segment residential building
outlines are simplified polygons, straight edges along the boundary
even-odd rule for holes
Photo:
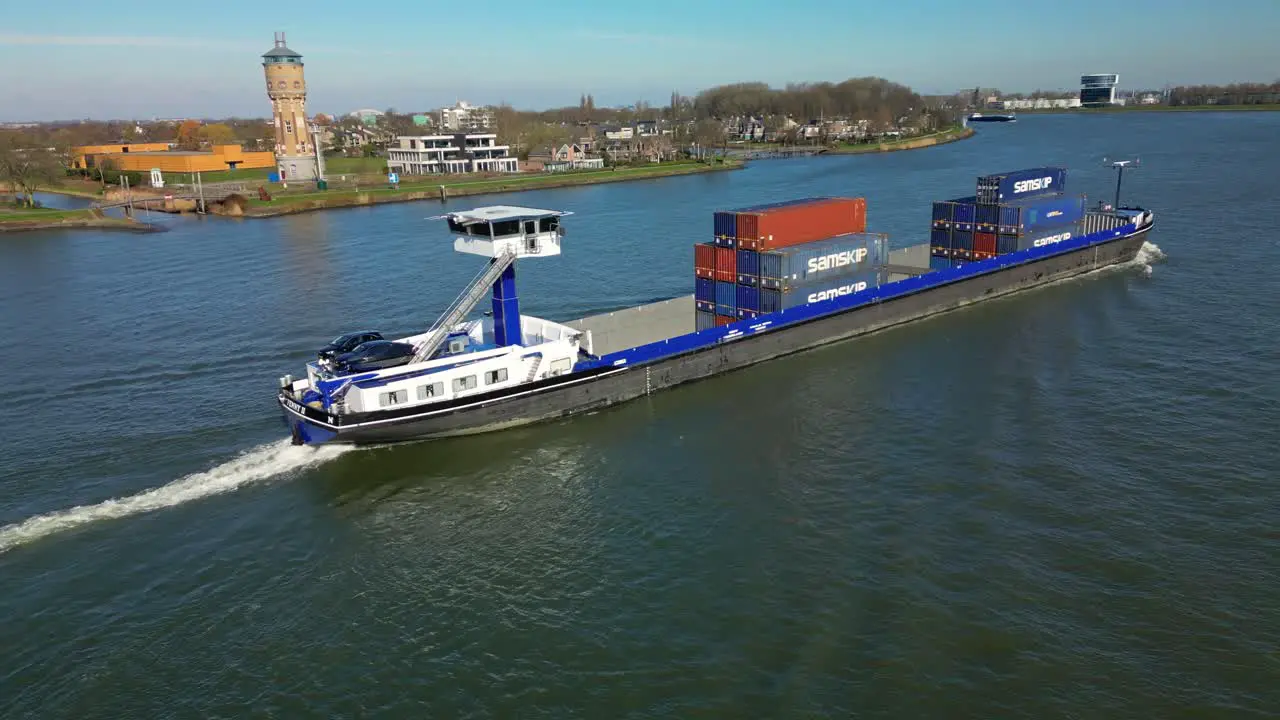
[[[530,153],[527,162],[527,169],[536,171],[540,170],[548,172],[561,171],[575,169],[596,169],[604,167],[604,161],[602,157],[590,155],[583,148],[581,144],[564,144],[557,148],[546,148]]]
[[[509,155],[509,146],[496,144],[497,136],[491,133],[457,133],[448,135],[399,136],[388,150],[388,166],[390,170],[408,175],[418,175],[438,173],[503,172],[510,173],[519,172],[518,159]]]
[[[630,140],[635,136],[634,129],[630,126],[607,126],[601,128],[606,140],[615,141]]]
[[[465,101],[459,101],[452,107],[440,109],[440,128],[445,131],[458,132],[473,132],[490,129],[493,121],[492,113],[486,108],[472,106]]]

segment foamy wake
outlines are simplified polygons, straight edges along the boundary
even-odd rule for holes
[[[1166,258],[1166,255],[1157,244],[1145,240],[1134,259],[1130,264],[1136,266],[1140,266],[1145,275],[1150,276],[1153,271],[1153,264],[1158,262]]]
[[[62,531],[93,522],[118,519],[166,508],[233,490],[249,483],[257,482],[288,472],[316,465],[353,449],[348,445],[294,446],[286,439],[254,448],[231,460],[206,471],[185,476],[160,487],[134,495],[34,516],[23,521],[0,528],[0,553]]]

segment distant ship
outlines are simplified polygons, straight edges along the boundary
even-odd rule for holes
[[[975,112],[968,116],[968,122],[1016,122],[1016,117],[1012,114],[996,114],[986,115]]]

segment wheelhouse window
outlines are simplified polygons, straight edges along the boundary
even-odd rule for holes
[[[474,374],[469,376],[461,377],[453,379],[452,387],[454,392],[461,392],[474,389],[477,387],[477,378]]]
[[[557,231],[559,218],[555,216],[541,218],[539,221],[539,231],[544,233]]]
[[[508,377],[508,372],[506,368],[502,368],[496,370],[485,372],[485,382],[490,385],[507,381]]]
[[[505,220],[492,223],[494,237],[503,237],[521,234],[520,220]]]

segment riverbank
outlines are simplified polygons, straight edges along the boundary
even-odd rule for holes
[[[546,189],[651,179],[740,169],[746,165],[742,161],[728,160],[715,163],[689,162],[526,176],[503,177],[480,180],[442,183],[429,181],[401,185],[395,189],[384,187],[380,188],[279,193],[270,200],[249,198],[242,208],[237,205],[210,208],[215,212],[223,215],[261,218],[339,208],[368,206],[387,203],[450,199],[472,195],[540,189]]]
[[[94,200],[100,199],[102,194],[102,187],[97,183],[80,182],[75,180],[69,180],[65,183],[45,187],[41,185],[36,192],[79,197]],[[0,194],[17,194],[17,190],[7,183],[0,182]]]
[[[58,229],[92,228],[136,232],[154,232],[163,231],[161,227],[132,219],[108,216],[98,210],[90,209],[66,210],[37,209],[31,210],[0,211],[0,233]]]
[[[920,149],[954,142],[972,137],[976,132],[973,128],[964,127],[960,128],[952,128],[939,132],[914,138],[871,144],[844,144],[828,150],[823,154],[852,154],[875,153]]]

